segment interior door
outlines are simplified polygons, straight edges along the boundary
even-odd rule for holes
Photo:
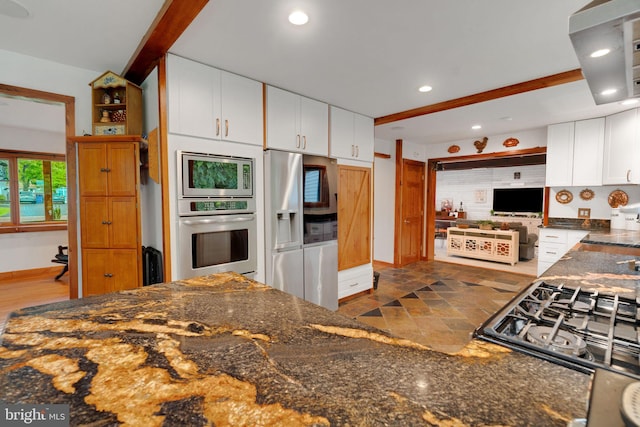
[[[400,264],[405,265],[419,260],[421,253],[422,232],[423,228],[424,184],[424,179],[425,167],[424,163],[411,160],[403,159],[402,178],[401,236],[400,243]]]

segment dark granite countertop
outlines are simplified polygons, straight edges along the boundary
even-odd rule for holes
[[[565,426],[570,419],[585,417],[590,376],[504,348],[474,340],[458,354],[443,354],[407,340],[396,338],[349,318],[235,274],[229,273],[145,287],[140,289],[24,309],[11,314],[0,342],[0,399],[6,403],[69,403],[72,425],[280,425],[284,426],[305,425],[370,426],[382,425],[469,426]]]
[[[629,264],[636,260],[640,261],[640,231],[636,231],[613,229],[601,229],[597,230],[589,230],[587,235],[558,261],[542,274],[539,279],[549,283],[558,284],[563,283],[567,286],[574,288],[579,286],[588,289],[597,290],[601,292],[622,294],[633,297],[640,282],[640,273],[630,268]]]

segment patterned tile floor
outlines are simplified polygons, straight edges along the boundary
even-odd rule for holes
[[[380,274],[378,288],[371,294],[367,294],[347,301],[339,305],[338,312],[380,329],[388,331],[397,336],[409,339],[439,351],[452,353],[459,350],[469,342],[473,331],[521,290],[531,283],[535,278],[531,276],[443,262],[433,261],[429,262],[419,262],[400,268],[373,265]]]

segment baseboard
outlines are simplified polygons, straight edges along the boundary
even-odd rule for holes
[[[56,266],[54,267],[46,267],[26,270],[22,270],[6,272],[0,272],[0,283],[7,282],[23,280],[45,276],[51,276],[52,278],[59,274],[62,270],[63,266]]]

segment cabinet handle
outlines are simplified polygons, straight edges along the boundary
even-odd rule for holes
[[[104,225],[111,225],[112,223],[111,221],[107,221],[103,220],[102,223]]]
[[[109,172],[112,170],[109,168],[101,168],[100,171],[103,172]]]
[[[356,145],[356,157],[359,157],[359,145]]]
[[[303,136],[303,149],[306,149],[307,145],[306,136],[307,135]]]
[[[110,273],[104,273],[104,277],[110,278],[114,276]]]
[[[225,137],[228,137],[229,131],[229,121],[227,120],[225,120]]]
[[[297,134],[296,137],[296,148],[300,148],[300,134]]]
[[[218,118],[216,118],[216,136],[219,136],[220,134],[220,119]]]
[[[360,283],[356,282],[348,285],[350,286],[348,287],[354,287],[358,285]]]
[[[355,147],[352,143],[351,148],[352,148],[351,152],[351,156],[354,157],[355,153]]]
[[[630,178],[631,170],[628,170],[626,174],[626,178],[627,182],[631,182]]]

